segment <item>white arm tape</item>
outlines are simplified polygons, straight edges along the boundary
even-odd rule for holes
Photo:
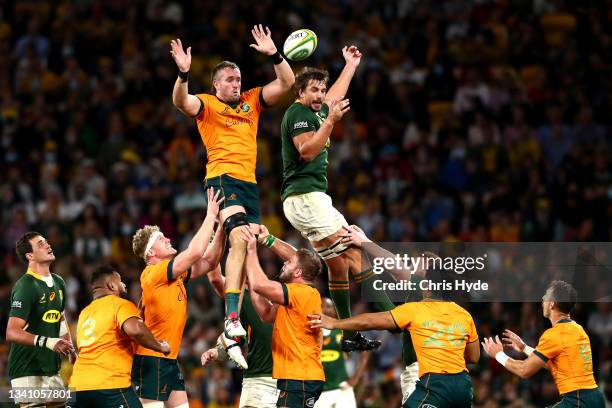
[[[527,345],[526,345],[523,351],[525,354],[529,356],[530,355],[534,352],[535,349]]]
[[[68,325],[67,324],[65,319],[61,321],[60,325],[59,336],[62,337],[68,333],[69,333]]]
[[[496,353],[495,358],[501,365],[505,367],[508,360],[509,360],[509,356],[507,355],[502,351]]]

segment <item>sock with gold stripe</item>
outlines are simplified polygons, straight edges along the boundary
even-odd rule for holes
[[[384,290],[376,290],[374,287],[374,281],[380,278],[374,273],[371,268],[354,275],[355,282],[359,283],[362,287],[362,292],[365,296],[366,301],[375,303],[375,304],[380,311],[388,311],[394,309],[395,305],[389,298]]]
[[[350,295],[349,284],[348,280],[344,281],[334,281],[330,280],[329,283],[330,296],[333,302],[337,312],[340,319],[348,318],[351,317],[350,300]],[[353,335],[353,331],[344,330],[344,336],[349,337]]]

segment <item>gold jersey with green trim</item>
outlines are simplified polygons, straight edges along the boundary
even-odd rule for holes
[[[293,138],[307,132],[316,132],[320,127],[329,114],[329,105],[323,104],[320,111],[316,112],[298,102],[294,102],[285,112],[281,125],[281,144],[283,167],[283,178],[281,190],[281,199],[283,200],[292,195],[314,192],[326,192],[328,187],[327,174],[329,140],[319,154],[311,161],[302,160],[298,151],[293,142]]]
[[[323,344],[321,354],[321,360],[322,361],[326,379],[323,391],[328,391],[340,388],[341,383],[349,379],[345,363],[345,357],[341,347],[342,331],[337,329],[330,330],[326,329],[323,329]]]
[[[16,283],[11,292],[9,317],[19,317],[27,322],[25,330],[32,334],[55,338],[59,337],[60,322],[65,305],[65,282],[58,274],[51,274],[52,287],[48,285],[44,278],[29,269]],[[9,352],[8,365],[8,374],[10,379],[28,376],[48,376],[57,374],[60,366],[60,356],[50,349],[13,343]]]

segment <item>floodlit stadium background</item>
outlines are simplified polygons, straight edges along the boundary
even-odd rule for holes
[[[206,212],[202,183],[205,155],[193,121],[181,115],[171,104],[171,90],[178,71],[169,54],[169,40],[179,37],[194,50],[189,89],[196,93],[210,88],[210,67],[226,58],[242,66],[243,89],[264,84],[273,77],[272,63],[249,48],[251,25],[262,22],[271,28],[278,48],[293,29],[308,27],[319,35],[318,49],[306,63],[328,68],[335,79],[343,64],[341,46],[356,43],[365,56],[349,92],[352,110],[334,130],[330,158],[330,193],[338,209],[377,241],[611,241],[612,204],[612,75],[612,1],[499,0],[495,1],[271,1],[223,3],[208,1],[0,1],[0,290],[2,327],[6,327],[9,294],[13,283],[25,269],[14,257],[14,241],[31,228],[45,233],[57,256],[53,271],[62,275],[68,284],[68,316],[73,322],[88,301],[85,280],[97,264],[111,262],[121,272],[135,302],[140,298],[138,280],[142,264],[131,252],[131,235],[141,224],[158,224],[179,248],[186,244]],[[180,357],[193,407],[232,407],[240,391],[241,372],[221,366],[199,367],[199,354],[212,344],[221,327],[222,304],[203,281],[190,284],[189,320]],[[484,356],[472,371],[476,407],[538,407],[556,401],[556,389],[547,371],[528,381],[521,381]],[[283,106],[269,110],[260,121],[257,174],[261,192],[262,222],[276,235],[298,246],[304,243],[283,218],[279,193],[281,164],[278,138]],[[384,343],[357,389],[359,407],[395,407],[399,406],[400,336],[378,332]],[[480,337],[512,328],[533,345],[547,325],[535,303],[470,304]],[[612,400],[612,306],[604,302],[579,306],[573,317],[588,330],[591,340],[596,378]],[[1,386],[7,386],[6,365],[8,346],[3,344],[0,359]],[[280,267],[272,254],[265,249],[260,252],[265,270]],[[355,300],[352,311],[362,312],[369,306]]]

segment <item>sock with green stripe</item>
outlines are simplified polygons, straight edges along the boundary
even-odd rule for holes
[[[238,314],[238,309],[240,294],[240,292],[236,291],[226,291],[225,297],[226,307],[226,316],[234,315],[237,316]]]
[[[330,280],[329,283],[330,296],[333,302],[337,312],[340,319],[343,319],[351,317],[350,300],[350,295],[349,284],[348,280],[342,281],[334,281]],[[344,336],[349,337],[355,333],[352,331],[344,330]]]
[[[374,281],[379,279],[378,275],[374,274],[371,268],[354,275],[354,280],[362,286],[362,292],[364,293],[366,301],[375,303],[375,304],[380,311],[388,311],[394,309],[396,306],[389,298],[384,290],[376,290],[374,287]]]

